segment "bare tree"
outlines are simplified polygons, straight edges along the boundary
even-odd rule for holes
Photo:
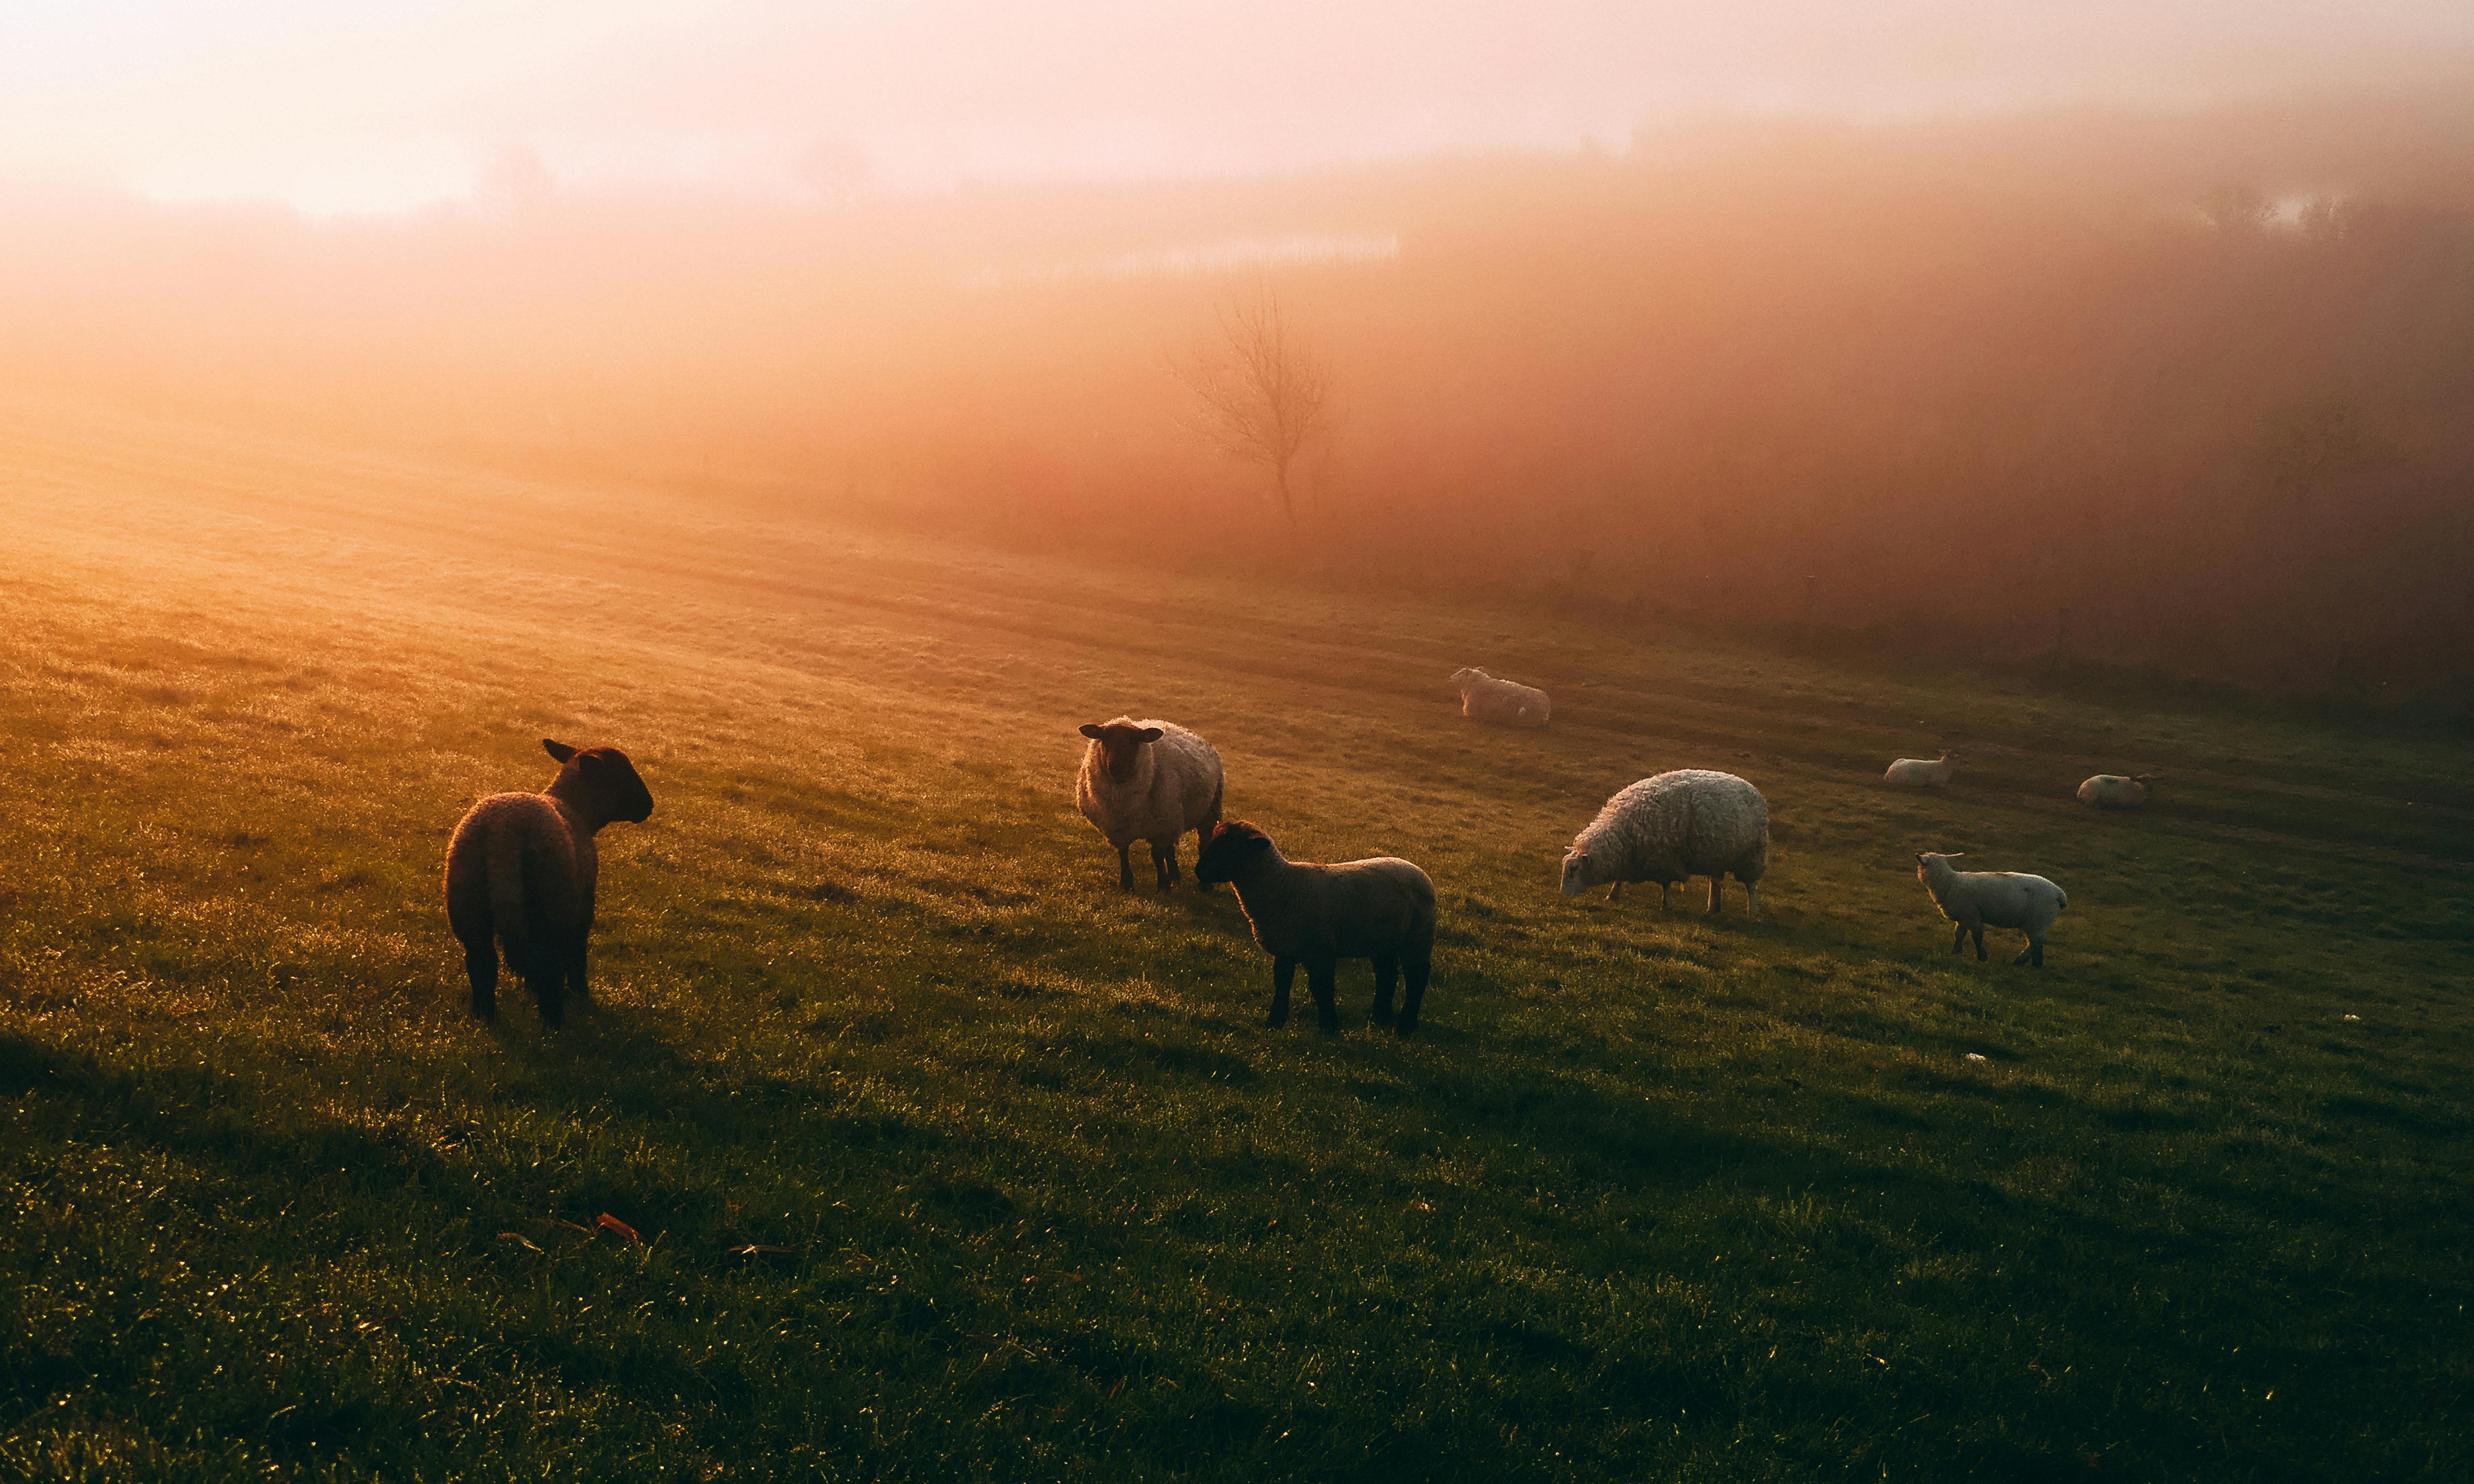
[[[1272,476],[1284,516],[1294,528],[1297,520],[1290,475],[1298,453],[1326,429],[1331,414],[1330,374],[1323,357],[1290,327],[1276,294],[1266,286],[1251,296],[1223,304],[1217,313],[1218,338],[1206,340],[1184,364],[1174,367],[1178,376],[1202,404],[1205,415],[1195,431],[1227,454],[1265,468]]]

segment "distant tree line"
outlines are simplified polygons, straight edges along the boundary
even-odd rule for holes
[[[2474,107],[2449,99],[2186,117],[1646,136],[1631,154],[1428,161],[1265,181],[857,198],[806,207],[550,196],[393,223],[306,224],[274,212],[176,211],[106,197],[0,199],[0,377],[40,389],[473,453],[554,473],[668,482],[714,496],[866,511],[995,540],[1552,604],[1623,622],[1667,616],[1866,635],[1879,644],[2011,659],[2070,654],[2280,691],[2474,699]],[[1397,236],[1397,259],[1282,260],[1231,275],[1126,273],[1127,254],[1245,234]]]

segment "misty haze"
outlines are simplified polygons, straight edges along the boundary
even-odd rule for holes
[[[1395,5],[607,2],[39,0],[0,20],[0,1474],[30,1479],[2453,1479],[2474,1472],[2464,1252],[2474,1235],[2474,14],[2460,5]]]

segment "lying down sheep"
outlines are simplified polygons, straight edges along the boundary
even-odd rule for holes
[[[1208,742],[1186,729],[1156,719],[1139,721],[1122,715],[1108,723],[1082,725],[1079,734],[1089,739],[1076,782],[1077,807],[1119,852],[1121,890],[1133,888],[1129,846],[1138,839],[1149,843],[1161,892],[1169,890],[1178,877],[1176,844],[1184,830],[1197,831],[1199,846],[1221,817],[1224,782],[1221,759]]]
[[[1450,682],[1462,696],[1464,717],[1512,727],[1543,728],[1549,723],[1551,705],[1543,690],[1492,677],[1480,668],[1463,668],[1453,675]]]
[[[1335,975],[1338,959],[1371,959],[1377,989],[1371,1018],[1392,1024],[1400,1038],[1414,1033],[1428,982],[1438,915],[1436,890],[1423,871],[1404,859],[1381,857],[1329,865],[1288,861],[1261,829],[1241,820],[1215,828],[1194,869],[1198,882],[1228,881],[1233,885],[1260,946],[1273,956],[1274,993],[1267,1024],[1285,1024],[1296,968],[1305,966],[1322,1030],[1337,1031]],[[1395,1020],[1393,1009],[1395,977],[1405,969],[1406,991]]]
[[[1960,854],[1917,853],[1917,875],[1946,918],[1955,924],[1953,952],[1957,954],[1972,934],[1979,962],[1987,958],[1982,934],[1986,926],[2024,930],[2028,945],[2012,963],[2043,967],[2044,936],[2068,900],[2065,892],[2043,876],[2020,873],[1960,873],[1949,864]]]
[[[1945,750],[1937,759],[1902,758],[1894,760],[1884,772],[1883,781],[1894,786],[1917,788],[1939,788],[1947,785],[1953,772],[1957,754],[1955,750]]]
[[[2079,785],[2075,796],[2080,802],[2095,807],[2140,807],[2147,803],[2154,778],[2153,774],[2130,777],[2099,775],[2088,778]]]
[[[482,799],[468,811],[451,835],[446,859],[445,895],[450,928],[464,947],[474,1016],[494,1019],[501,947],[508,968],[530,988],[546,1027],[561,1025],[567,991],[588,1007],[587,943],[594,919],[597,877],[596,831],[613,821],[643,822],[653,807],[650,794],[625,754],[611,748],[577,749],[545,738],[544,747],[562,768],[544,793],[501,793]]]
[[[1697,874],[1710,876],[1709,912],[1720,910],[1722,877],[1732,874],[1747,887],[1748,915],[1758,919],[1758,882],[1765,872],[1768,826],[1765,800],[1752,784],[1731,774],[1707,770],[1675,770],[1635,782],[1614,794],[1574,841],[1563,863],[1562,893],[1568,897],[1612,882],[1608,900],[1617,899],[1626,881],[1654,881],[1661,885],[1661,906],[1667,905],[1670,885]]]

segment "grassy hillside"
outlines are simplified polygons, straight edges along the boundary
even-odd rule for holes
[[[2467,988],[2474,949],[2474,771],[2462,749],[1861,676],[1676,635],[1562,631],[1533,618],[1092,569],[749,516],[640,491],[545,486],[13,402],[0,415],[0,1473],[47,1479],[2459,1478],[2474,1471]],[[1343,1034],[1262,1028],[1270,976],[1228,896],[1118,894],[1112,854],[1068,805],[1076,725],[1128,709],[1185,721],[1227,759],[1228,803],[1302,859],[1404,853],[1438,879],[1445,917],[1425,1027],[1406,1044],[1368,1027],[1365,967],[1343,970]],[[474,796],[547,780],[542,735],[627,748],[659,801],[649,823],[605,833],[598,1012],[553,1039],[512,993],[496,1028],[470,1022],[435,882],[447,831]],[[1771,798],[1776,836],[1763,922],[1555,895],[1560,850],[1613,788],[1685,764],[1743,773]],[[1923,848],[2053,875],[2072,895],[2042,974],[1956,959],[1911,870]],[[1512,734],[1462,724],[1442,679],[1467,662],[1555,688],[1556,728]],[[1946,797],[1884,794],[1880,763],[1956,738],[1969,764]],[[2167,774],[2151,813],[2092,816],[2069,793],[2096,770]]]

